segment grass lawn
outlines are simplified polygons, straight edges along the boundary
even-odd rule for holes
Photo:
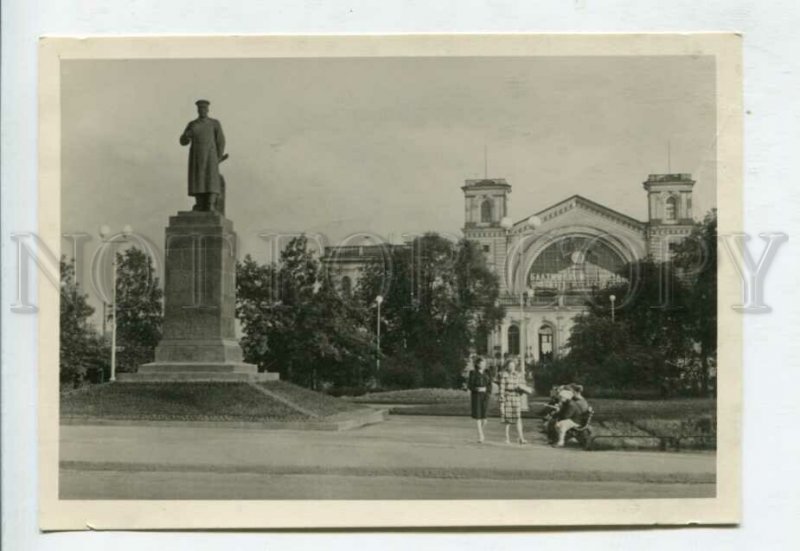
[[[298,404],[322,417],[350,411],[363,410],[365,406],[314,391],[283,381],[278,380],[260,383],[264,388],[293,402]]]
[[[61,416],[94,417],[113,419],[208,421],[295,421],[309,419],[305,415],[277,400],[273,399],[244,383],[110,383],[90,386],[61,396]]]
[[[433,388],[422,388],[418,389],[402,390],[369,393],[356,397],[347,399],[353,402],[389,404],[454,404],[463,402],[466,398],[467,407],[469,407],[469,394],[465,391],[453,389]]]

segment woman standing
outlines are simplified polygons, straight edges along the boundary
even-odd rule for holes
[[[508,360],[505,365],[501,374],[499,385],[499,392],[501,415],[501,420],[505,425],[506,443],[511,445],[510,436],[510,426],[515,423],[518,437],[518,443],[523,445],[527,443],[523,437],[523,431],[521,413],[521,405],[520,394],[522,385],[524,385],[524,377],[517,363],[513,360]]]
[[[471,417],[476,420],[478,433],[478,443],[484,443],[484,434],[483,429],[487,421],[487,414],[489,398],[491,391],[491,378],[486,369],[487,363],[483,357],[478,356],[475,360],[474,367],[469,373],[467,386],[471,394]]]

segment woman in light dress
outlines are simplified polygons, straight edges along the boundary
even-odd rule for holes
[[[506,444],[511,444],[510,435],[510,429],[512,424],[516,425],[517,435],[517,442],[522,445],[527,443],[523,436],[523,430],[521,414],[521,400],[520,396],[525,383],[524,375],[520,364],[513,360],[508,360],[505,365],[501,374],[499,384],[499,396],[501,416],[501,420],[505,425]]]

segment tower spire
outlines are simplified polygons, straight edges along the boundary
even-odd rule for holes
[[[672,141],[668,140],[667,162],[668,167],[667,169],[667,173],[671,175],[671,142]]]
[[[484,179],[488,179],[488,147],[485,143],[484,148]]]

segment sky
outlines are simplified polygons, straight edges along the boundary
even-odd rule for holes
[[[210,100],[210,116],[221,121],[230,157],[221,167],[227,183],[227,214],[240,238],[240,257],[247,253],[264,262],[269,248],[259,233],[321,232],[332,245],[355,233],[366,232],[397,242],[402,234],[434,231],[459,234],[465,220],[461,185],[469,178],[505,178],[512,187],[509,212],[516,221],[577,193],[637,219],[647,220],[646,195],[641,185],[649,173],[686,172],[695,177],[694,210],[697,217],[716,205],[716,127],[714,58],[693,56],[627,57],[487,57],[138,60],[71,60],[62,62],[62,232],[90,233],[89,253],[99,245],[98,228],[104,223],[117,232],[126,224],[161,247],[169,216],[194,204],[186,193],[188,147],[181,147],[177,140],[188,122],[196,117],[195,99]]]

